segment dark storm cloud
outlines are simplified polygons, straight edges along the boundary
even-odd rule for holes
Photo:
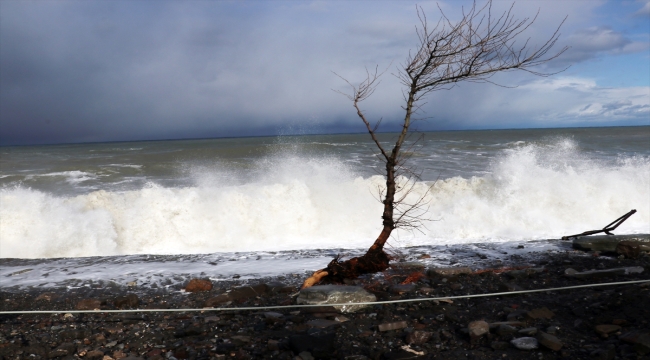
[[[64,2],[35,2],[1,1],[0,6],[0,144],[11,144],[259,135],[295,132],[336,132],[363,131],[347,99],[330,90],[347,90],[346,85],[330,71],[334,71],[354,82],[362,79],[366,67],[389,70],[377,92],[363,107],[373,119],[384,118],[385,130],[394,129],[393,120],[399,117],[402,98],[398,82],[390,75],[415,45],[414,25],[417,20],[414,3],[383,2],[371,7],[365,2],[152,2],[146,1]],[[531,91],[514,92],[509,89],[464,85],[461,90],[438,94],[430,99],[424,116],[434,116],[435,120],[422,123],[422,128],[462,128],[483,122],[483,127],[511,126],[530,114],[514,105],[506,107],[516,97],[540,97]],[[548,36],[566,14],[588,14],[599,2],[587,1],[578,5],[572,2],[550,9],[541,3],[525,2],[515,7],[523,14],[532,15],[542,6],[542,15],[530,30],[534,40]],[[623,35],[611,29],[609,46],[590,49],[575,41],[581,61],[595,54],[615,52],[631,44]],[[594,24],[581,20],[568,29],[585,44],[597,37],[606,38],[606,28],[596,27],[595,35],[581,35],[580,29],[591,29]],[[500,77],[507,84],[527,84],[534,80],[518,75]],[[452,19],[459,14],[459,2],[440,3]],[[435,3],[424,3],[424,10],[437,16]],[[501,11],[504,4],[495,1],[495,9]]]

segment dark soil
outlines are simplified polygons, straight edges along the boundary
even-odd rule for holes
[[[49,289],[45,291],[12,292],[0,291],[0,311],[26,310],[62,310],[57,314],[0,314],[0,359],[183,359],[464,359],[650,359],[650,283],[583,288],[570,290],[440,301],[424,301],[370,306],[355,313],[340,314],[330,307],[312,309],[294,308],[247,311],[229,311],[66,314],[66,310],[85,307],[105,310],[123,308],[156,309],[201,308],[207,305],[230,307],[286,305],[295,304],[295,294],[303,278],[278,278],[243,282],[218,282],[212,290],[193,293],[149,289],[115,288]],[[549,288],[611,282],[650,279],[650,257],[646,254],[635,260],[571,252],[527,259],[520,267],[534,270],[509,272],[505,269],[490,269],[457,275],[442,275],[416,267],[392,268],[382,274],[364,277],[352,282],[374,293],[379,300],[411,299]],[[568,267],[578,271],[632,267],[643,267],[643,273],[597,275],[581,278],[564,275]],[[512,339],[522,337],[542,338],[537,349],[521,350],[510,343]],[[480,319],[490,324],[490,332],[470,338],[467,325]]]

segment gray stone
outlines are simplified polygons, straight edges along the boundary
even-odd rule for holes
[[[319,305],[330,304],[347,304],[333,306],[339,311],[348,313],[355,312],[370,305],[355,305],[355,303],[364,302],[372,302],[376,301],[376,297],[361,287],[353,286],[331,285],[324,285],[320,286],[314,286],[301,290],[297,300],[297,304]]]
[[[304,351],[298,354],[298,356],[303,360],[314,360],[314,358],[310,352]]]
[[[636,234],[632,235],[608,235],[582,236],[573,240],[572,246],[576,249],[587,251],[592,251],[615,252],[618,244],[623,241],[638,243],[640,251],[650,251],[650,234]]]
[[[401,329],[405,328],[408,326],[406,321],[399,321],[397,322],[383,323],[379,325],[378,326],[379,331],[383,331],[381,332],[387,331]]]
[[[505,324],[501,324],[497,329],[497,334],[501,336],[505,336],[513,334],[517,332],[517,330],[515,327]]]
[[[599,334],[603,336],[605,336],[611,333],[616,332],[621,330],[621,326],[617,325],[604,324],[595,326],[595,331]]]
[[[517,338],[510,341],[511,344],[515,347],[520,350],[533,350],[538,348],[538,341],[536,338],[530,337],[520,337],[522,338]]]
[[[523,329],[522,329],[518,331],[519,334],[531,336],[537,334],[538,330],[536,327],[531,327]]]
[[[582,272],[578,272],[573,269],[569,269],[565,270],[565,275],[578,278],[595,278],[612,276],[619,275],[624,275],[634,273],[641,273],[644,271],[643,267],[638,266],[634,267],[628,267],[616,268],[601,270],[591,270]]]
[[[537,339],[540,344],[554,351],[559,351],[562,347],[563,345],[558,338],[550,334],[545,333],[543,332],[539,332],[537,336]]]
[[[547,326],[546,333],[553,335],[557,334],[558,330],[559,332],[559,327],[557,326],[552,325],[548,327]]]
[[[464,274],[471,274],[472,270],[468,267],[451,267],[447,268],[429,268],[427,271],[427,275],[430,276],[438,275],[441,276],[448,276]]]

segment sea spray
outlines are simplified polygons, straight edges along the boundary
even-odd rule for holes
[[[367,167],[374,163],[365,161],[358,165],[356,155],[328,156],[294,150],[287,152],[278,151],[252,160],[226,163],[204,161],[197,165],[186,161],[157,178],[150,176],[143,186],[120,192],[107,184],[103,190],[85,192],[79,195],[59,194],[18,184],[4,187],[0,192],[0,257],[46,258],[135,254],[173,254],[329,248],[368,248],[381,228],[381,204],[376,200],[384,183],[382,176],[368,175]],[[432,176],[415,184],[409,202],[424,197],[427,201],[424,226],[417,232],[397,231],[390,243],[394,247],[553,238],[602,227],[633,208],[639,211],[618,229],[619,233],[650,233],[650,158],[645,153],[606,158],[582,148],[581,143],[571,138],[559,137],[536,141],[515,141],[469,149],[458,141],[443,151],[435,147],[427,158],[425,149],[418,149],[419,156],[412,159],[417,167],[431,167],[430,158],[434,155],[442,160],[433,164],[443,168],[447,157],[457,159],[449,165],[461,169],[469,163],[475,176],[445,176],[434,182]],[[124,162],[138,167],[126,167],[130,176],[146,172],[152,166],[135,157]],[[190,179],[170,185],[169,175],[175,173]],[[488,157],[490,147],[498,148]],[[486,158],[477,162],[478,153]]]

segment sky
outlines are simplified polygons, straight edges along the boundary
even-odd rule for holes
[[[0,5],[0,145],[14,145],[326,133],[364,132],[364,128],[348,99],[335,91],[348,91],[347,85],[336,73],[355,84],[364,79],[366,68],[386,70],[378,90],[361,106],[372,121],[382,119],[382,131],[396,130],[404,116],[402,88],[394,75],[416,45],[417,5],[422,8],[430,23],[438,21],[441,9],[452,22],[459,19],[462,7],[472,6],[468,1],[193,1],[25,1],[1,0]],[[450,90],[436,92],[427,97],[416,130],[431,130],[650,125],[650,2],[643,0],[543,0],[527,0],[514,3],[514,17],[521,19],[538,15],[533,24],[520,38],[534,46],[545,42],[566,17],[556,49],[571,46],[564,54],[537,69],[546,72],[564,71],[550,77],[537,77],[524,72],[507,72],[492,78],[507,88],[488,84],[463,83]],[[494,0],[492,13],[499,14],[513,5],[511,1]]]

